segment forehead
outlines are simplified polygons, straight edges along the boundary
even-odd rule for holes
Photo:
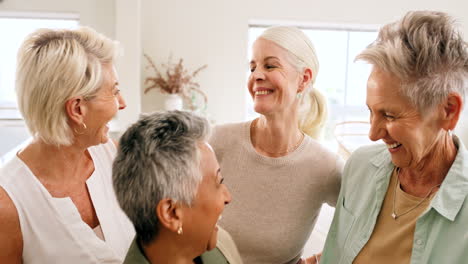
[[[287,56],[287,51],[283,48],[272,41],[266,39],[260,38],[258,38],[254,43],[252,47],[252,61],[261,60],[272,56],[277,58],[281,60],[286,60]]]
[[[392,98],[399,98],[403,97],[400,92],[401,84],[401,80],[391,73],[385,72],[379,69],[374,67],[368,79],[367,86],[367,100],[371,99],[374,97],[382,97],[387,99]]]

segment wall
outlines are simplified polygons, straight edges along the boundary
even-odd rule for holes
[[[409,1],[403,0],[385,1],[363,0],[348,1],[328,0],[297,0],[283,1],[249,0],[225,1],[215,0],[193,1],[175,0],[171,1],[153,0],[142,0],[142,43],[143,51],[151,55],[155,61],[166,62],[170,53],[175,58],[182,57],[191,70],[203,64],[208,64],[208,68],[199,74],[197,79],[209,98],[209,113],[212,119],[218,123],[230,122],[243,120],[245,115],[247,56],[247,32],[249,21],[259,21],[294,22],[307,24],[315,23],[383,24],[397,19],[410,10],[425,9],[445,11],[458,19],[463,28],[464,35],[468,38],[468,1],[458,0],[437,1],[433,0],[419,0]],[[142,110],[146,112],[161,109],[163,96],[156,91],[152,91],[142,96]],[[142,70],[146,65],[146,61],[142,61]],[[143,71],[143,78],[149,72]]]

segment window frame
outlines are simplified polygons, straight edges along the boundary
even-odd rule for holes
[[[76,21],[78,27],[80,24],[80,17],[79,13],[67,12],[33,12],[11,11],[0,11],[0,19],[34,19],[41,20],[39,19],[50,20],[67,20]],[[16,101],[11,101],[0,98],[0,122],[11,124],[11,122],[18,124],[23,122],[13,122],[23,120],[18,108]]]

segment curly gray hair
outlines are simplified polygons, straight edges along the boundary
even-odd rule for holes
[[[365,60],[376,67],[393,74],[401,80],[401,91],[417,108],[421,112],[434,107],[443,101],[450,92],[457,92],[464,100],[468,82],[468,46],[455,26],[454,20],[448,15],[442,12],[426,11],[413,11],[406,14],[401,20],[385,25],[379,32],[378,38],[356,57],[356,60]]]
[[[133,223],[139,240],[144,244],[150,243],[159,232],[159,221],[155,213],[155,208],[162,199],[169,198],[191,206],[202,178],[199,167],[201,156],[198,146],[200,142],[207,140],[209,135],[210,127],[206,119],[184,111],[170,111],[168,112],[156,112],[141,118],[126,131],[121,137],[117,156],[113,164],[113,183],[118,202],[123,210]]]

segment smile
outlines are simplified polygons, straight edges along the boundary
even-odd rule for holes
[[[388,149],[393,149],[398,147],[402,145],[401,143],[395,142],[397,143],[390,144],[386,144]]]
[[[255,96],[260,95],[264,95],[272,93],[274,91],[268,90],[263,90],[259,91],[255,91]]]

